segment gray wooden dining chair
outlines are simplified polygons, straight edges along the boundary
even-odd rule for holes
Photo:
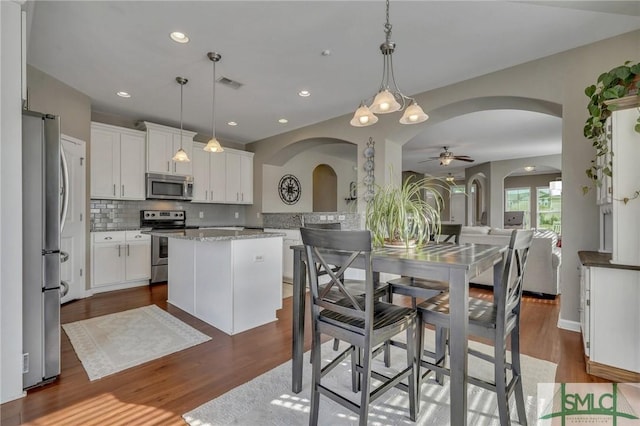
[[[527,425],[521,376],[520,353],[520,339],[519,335],[523,277],[533,236],[533,230],[514,230],[511,235],[509,246],[505,257],[503,270],[494,283],[494,293],[493,302],[471,297],[469,301],[469,335],[490,339],[495,347],[493,356],[471,349],[467,350],[469,354],[494,364],[494,381],[490,382],[475,377],[469,372],[468,382],[497,393],[500,424],[505,425],[510,424],[509,399],[514,392],[519,423]],[[431,324],[439,328],[448,329],[450,323],[449,300],[449,292],[444,292],[419,304],[417,308],[424,324]],[[421,365],[444,374],[450,373],[447,369],[422,358]],[[446,332],[436,337],[436,352],[443,352],[446,344]],[[511,363],[508,363],[506,358],[507,342],[510,336],[511,342]],[[507,370],[511,370],[511,379],[508,378]]]
[[[311,304],[313,341],[312,346],[318,349],[312,352],[312,376],[310,425],[318,423],[320,394],[359,414],[359,425],[367,424],[369,405],[385,392],[407,379],[406,388],[409,395],[409,417],[415,422],[419,408],[419,400],[417,387],[419,371],[417,347],[421,327],[415,310],[387,303],[376,298],[371,253],[371,235],[369,231],[343,231],[301,228],[301,235],[305,248],[311,293]],[[372,371],[374,350],[392,337],[406,331],[407,346],[405,366],[391,378]],[[322,383],[322,378],[348,356],[352,359],[352,390],[361,392],[359,404]],[[364,259],[365,281],[365,294],[352,293],[344,283],[344,273],[358,257]],[[320,334],[326,334],[349,344],[348,348],[339,354],[325,366],[321,366]],[[318,280],[320,272],[326,272],[332,281],[321,287]],[[334,289],[344,296],[338,300],[325,298]],[[372,391],[372,377],[383,382]],[[341,254],[332,257],[331,252]]]
[[[394,294],[404,295],[411,298],[412,307],[416,308],[417,304],[417,300],[425,300],[438,295],[448,290],[448,283],[439,281],[417,278],[409,276],[403,276],[401,277],[387,281],[388,286],[388,302],[392,303]],[[441,242],[451,242],[458,245],[462,226],[461,224],[442,224],[438,233],[431,235],[430,240]],[[423,350],[423,356],[427,356],[434,360],[434,365],[444,366],[445,358],[444,346],[437,347],[435,352]],[[441,327],[435,326],[436,339],[441,339],[445,334],[445,329]],[[436,371],[436,383],[443,384],[443,376],[441,372]],[[391,340],[388,344],[396,346],[403,347],[403,343]],[[385,353],[385,360],[388,360],[389,352],[388,349]]]

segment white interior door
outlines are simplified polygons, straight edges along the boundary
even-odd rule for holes
[[[451,223],[458,224],[463,224],[465,217],[465,200],[466,194],[462,194],[456,193],[451,195],[450,201],[450,219]]]
[[[62,148],[66,157],[69,177],[68,182],[69,188],[66,189],[69,199],[65,225],[61,235],[61,251],[68,253],[69,257],[67,261],[61,264],[61,280],[67,283],[69,287],[67,294],[60,299],[62,303],[85,297],[86,281],[85,261],[86,243],[85,215],[86,195],[86,149],[85,142],[62,134]]]

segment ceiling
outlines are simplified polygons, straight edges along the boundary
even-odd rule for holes
[[[374,95],[381,79],[382,61],[379,46],[384,40],[384,2],[380,1],[124,1],[48,1],[28,2],[28,63],[90,97],[94,111],[180,127],[180,87],[175,79],[178,75],[190,79],[184,90],[184,128],[206,135],[211,135],[212,95],[212,64],[205,54],[214,50],[223,56],[217,67],[217,78],[225,77],[243,84],[239,89],[216,84],[216,133],[219,139],[244,144],[343,115],[347,121],[361,100]],[[394,70],[398,84],[406,95],[423,92],[546,56],[640,28],[640,2],[636,1],[391,1],[390,18],[395,43]],[[403,169],[438,174],[459,170],[468,163],[455,162],[446,170],[435,161],[420,163],[447,147],[456,155],[470,155],[479,164],[487,161],[561,153],[561,119],[530,112],[503,110],[472,113],[429,126],[403,147]],[[185,32],[192,41],[178,45],[168,37],[171,31]],[[128,100],[115,95],[121,90],[132,94]],[[312,92],[310,97],[297,96],[302,89]],[[279,118],[287,118],[288,124],[277,123]],[[235,127],[226,124],[230,121],[239,123]]]

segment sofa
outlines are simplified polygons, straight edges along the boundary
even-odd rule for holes
[[[536,230],[529,253],[524,277],[523,290],[531,292],[540,293],[546,295],[554,296],[560,293],[560,281],[561,249],[557,247],[558,235],[552,231],[546,230]],[[485,226],[463,226],[460,237],[460,244],[471,243],[499,245],[508,245],[512,229],[502,229]],[[493,285],[493,270],[490,269],[478,276],[471,279],[472,284]]]

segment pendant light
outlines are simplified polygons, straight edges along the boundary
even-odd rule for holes
[[[389,21],[389,0],[386,0],[386,7],[385,42],[380,45],[380,49],[383,56],[383,74],[381,83],[378,92],[375,96],[371,105],[367,107],[363,101],[355,112],[350,124],[356,127],[362,127],[371,125],[376,123],[379,119],[373,114],[384,114],[405,110],[399,121],[402,124],[415,124],[423,122],[427,120],[428,116],[417,103],[415,99],[404,95],[400,90],[395,80],[393,69],[393,53],[395,49],[395,43],[390,39],[392,26]]]
[[[173,161],[180,162],[189,162],[190,160],[188,157],[187,153],[183,150],[182,146],[183,134],[183,87],[188,81],[186,78],[176,77],[176,81],[181,85],[180,94],[180,147],[172,159]]]
[[[215,135],[215,98],[216,76],[216,64],[221,58],[221,54],[214,52],[208,52],[207,56],[213,63],[213,80],[212,109],[212,137],[207,144],[203,149],[208,152],[222,152],[224,151],[222,147],[217,139]]]

